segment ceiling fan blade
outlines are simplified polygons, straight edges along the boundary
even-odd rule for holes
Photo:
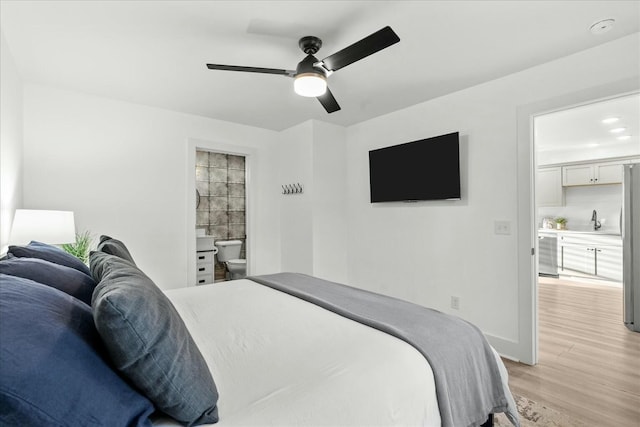
[[[278,69],[268,68],[252,67],[238,66],[215,64],[206,64],[208,69],[215,70],[237,71],[270,74],[282,75],[291,76],[291,77],[295,75],[295,71],[291,70]]]
[[[400,39],[394,31],[388,26],[387,26],[357,42],[325,58],[321,62],[326,70],[335,71],[353,63],[390,46],[400,41]]]
[[[328,113],[332,113],[341,109],[335,98],[331,92],[327,86],[326,92],[323,95],[316,97]]]

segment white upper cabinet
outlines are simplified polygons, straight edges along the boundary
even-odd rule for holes
[[[550,168],[542,168],[538,169],[536,185],[536,205],[539,207],[547,207],[564,206],[564,195],[562,183],[562,167],[552,167]]]
[[[623,179],[623,165],[619,162],[605,163],[586,164],[567,166],[563,166],[562,186],[569,186],[609,184],[621,183]]]
[[[622,183],[623,179],[623,165],[619,163],[604,163],[600,164],[594,164],[594,177],[596,181],[596,184],[605,184]]]
[[[577,165],[573,166],[566,166],[561,169],[563,169],[562,186],[585,185],[589,185],[593,184],[593,165]]]

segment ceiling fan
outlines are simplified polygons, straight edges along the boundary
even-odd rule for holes
[[[338,70],[390,46],[401,40],[390,27],[386,26],[380,30],[341,50],[321,60],[314,57],[323,44],[319,37],[311,36],[302,37],[299,41],[299,47],[307,55],[297,66],[296,70],[291,70],[267,68],[211,64],[206,64],[209,69],[216,70],[237,71],[281,75],[294,78],[294,89],[299,95],[309,97],[316,97],[329,114],[341,109],[327,85],[327,77]]]

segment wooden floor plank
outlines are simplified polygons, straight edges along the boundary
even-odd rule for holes
[[[588,425],[619,427],[640,427],[640,333],[631,332],[622,324],[622,289],[618,287],[545,278],[541,278],[538,288],[539,298],[539,363],[535,367],[504,360],[510,375],[510,386],[513,392],[544,404]]]

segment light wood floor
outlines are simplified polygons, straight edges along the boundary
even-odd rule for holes
[[[539,285],[539,363],[535,367],[504,360],[510,375],[511,391],[542,403],[590,426],[640,427],[640,333],[630,331],[622,324],[622,288],[542,278]]]

